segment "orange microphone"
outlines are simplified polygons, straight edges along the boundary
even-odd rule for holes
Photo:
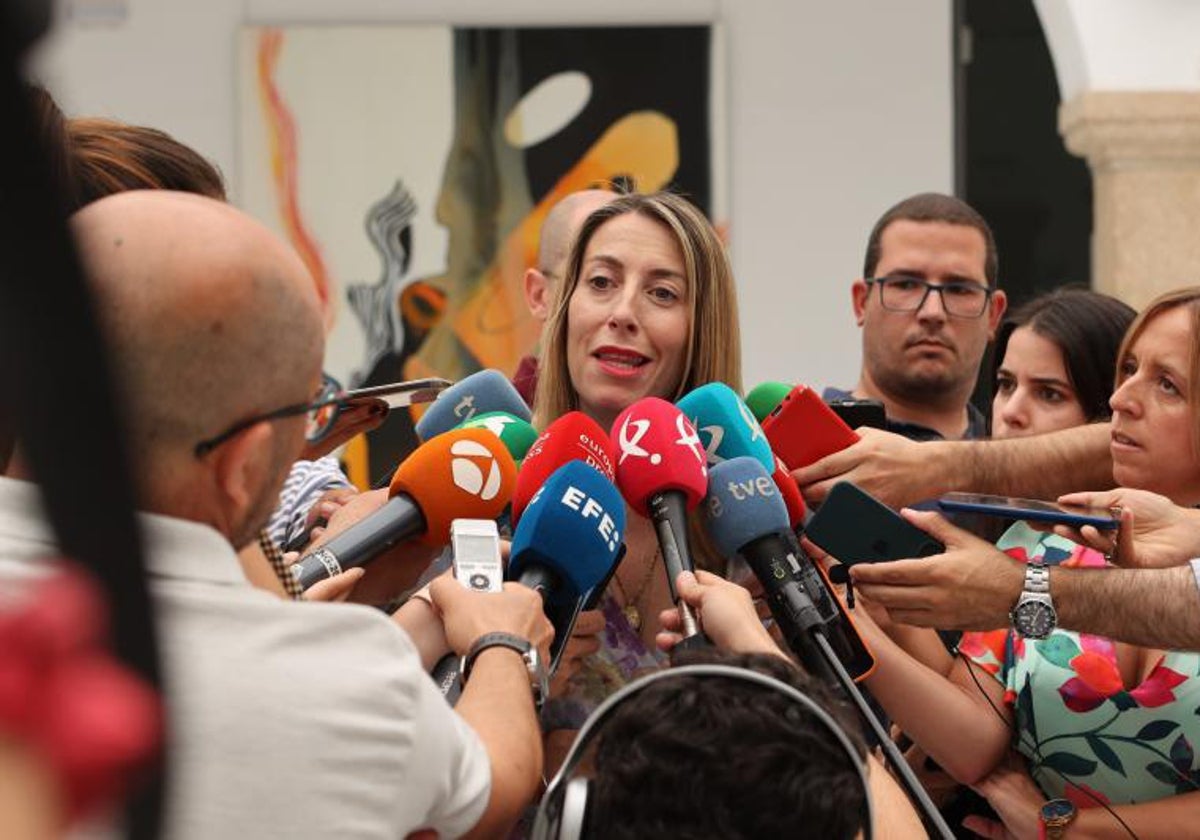
[[[496,519],[510,502],[515,484],[516,466],[504,443],[485,427],[454,430],[436,436],[415,450],[397,469],[390,484],[388,501],[376,512],[337,535],[291,567],[299,583],[305,589],[348,568],[360,566],[399,543],[410,539],[429,546],[449,544],[452,519]]]

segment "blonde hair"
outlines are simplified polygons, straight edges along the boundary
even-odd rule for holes
[[[741,393],[740,333],[732,272],[723,243],[704,215],[685,198],[667,191],[648,194],[627,194],[599,208],[586,218],[572,247],[565,276],[559,285],[547,324],[541,357],[534,415],[536,425],[543,426],[565,413],[579,408],[578,394],[571,382],[567,362],[568,307],[579,281],[584,255],[592,236],[606,221],[631,212],[641,215],[667,227],[678,243],[683,256],[691,310],[688,326],[688,342],[682,375],[671,402],[699,385],[719,381]]]
[[[1188,352],[1188,404],[1192,414],[1192,444],[1194,452],[1200,453],[1200,384],[1200,286],[1189,286],[1165,293],[1154,299],[1138,314],[1129,327],[1121,343],[1118,353],[1114,389],[1119,388],[1126,377],[1123,373],[1125,361],[1131,352],[1133,345],[1151,321],[1166,312],[1179,307],[1185,307],[1189,310],[1191,325]]]

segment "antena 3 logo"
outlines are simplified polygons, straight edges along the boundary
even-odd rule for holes
[[[450,447],[452,479],[455,485],[469,494],[477,496],[484,501],[488,501],[496,497],[500,490],[502,481],[501,471],[490,450],[482,444],[472,440],[458,440]]]

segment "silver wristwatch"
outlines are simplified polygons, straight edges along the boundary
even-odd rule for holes
[[[1031,561],[1026,565],[1024,588],[1018,600],[1010,613],[1010,620],[1015,631],[1024,638],[1035,639],[1044,639],[1057,627],[1057,615],[1050,594],[1049,579],[1050,573],[1048,567],[1040,561]]]

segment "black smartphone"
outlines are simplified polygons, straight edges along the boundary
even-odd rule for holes
[[[982,514],[1006,519],[1068,524],[1076,529],[1088,524],[1100,530],[1118,529],[1120,522],[1120,513],[1118,509],[1095,508],[1060,505],[1054,502],[974,493],[948,493],[938,500],[939,507],[948,512],[962,512]]]
[[[882,401],[870,399],[839,399],[828,402],[829,407],[852,429],[867,427],[882,429],[886,429],[886,411]]]
[[[945,552],[944,545],[904,519],[896,512],[850,482],[838,482],[831,490],[826,499],[805,527],[805,534],[811,541],[847,567],[862,562],[881,562],[907,558],[931,556]]]

